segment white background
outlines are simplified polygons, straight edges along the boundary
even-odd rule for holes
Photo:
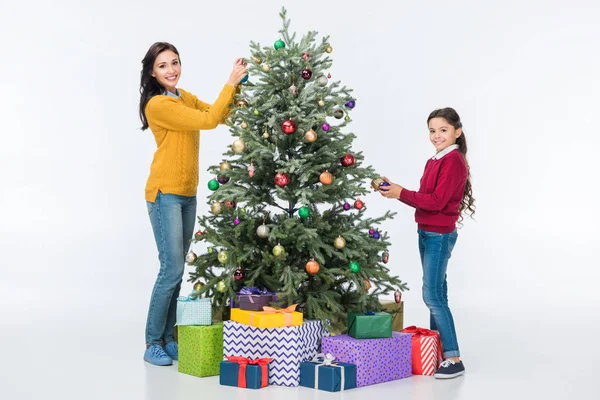
[[[484,394],[493,380],[552,380],[557,371],[591,399],[600,390],[591,376],[592,362],[600,356],[595,339],[600,329],[597,252],[600,245],[597,183],[600,42],[600,7],[596,1],[434,1],[416,2],[294,2],[287,5],[292,29],[300,34],[313,30],[332,37],[333,78],[352,88],[358,100],[350,128],[359,135],[353,149],[364,152],[367,163],[405,187],[416,190],[425,162],[435,151],[428,140],[426,117],[433,109],[452,105],[461,115],[467,139],[477,213],[475,221],[466,219],[449,266],[450,300],[468,373]],[[216,98],[237,56],[248,57],[250,40],[269,46],[279,37],[281,2],[117,1],[88,2],[59,1],[4,2],[0,8],[2,45],[0,115],[0,286],[1,340],[8,347],[0,366],[0,378],[19,399],[62,388],[72,371],[85,371],[102,358],[108,374],[115,359],[141,368],[147,303],[158,268],[157,254],[144,202],[144,187],[155,145],[151,132],[138,130],[139,74],[142,56],[154,41],[168,41],[178,46],[184,67],[179,85],[211,103]],[[372,216],[391,208],[399,215],[384,226],[393,241],[389,266],[412,288],[405,294],[406,324],[428,327],[428,314],[419,294],[421,277],[413,209],[374,194],[364,198]],[[217,164],[232,139],[225,126],[202,134],[198,214],[206,212],[208,165]],[[143,382],[120,390],[135,398],[144,390]],[[495,371],[491,376],[476,381],[477,371]],[[132,373],[124,368],[120,380]]]

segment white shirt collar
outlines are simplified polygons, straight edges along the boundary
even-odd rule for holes
[[[431,158],[434,160],[438,160],[445,156],[447,154],[454,150],[459,148],[458,144],[454,144],[450,146],[449,146],[436,154]]]

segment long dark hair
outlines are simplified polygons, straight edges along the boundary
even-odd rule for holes
[[[462,200],[459,209],[459,224],[463,218],[462,216],[463,212],[470,214],[472,218],[475,213],[475,199],[472,194],[472,189],[470,169],[467,159],[467,142],[465,134],[463,130],[461,135],[457,138],[456,143],[465,160],[467,167],[467,179]],[[443,118],[456,129],[462,128],[462,123],[458,114],[453,108],[446,108],[434,110],[429,116],[427,120],[427,125],[432,118]]]
[[[172,50],[179,58],[179,53],[175,46],[169,43],[163,42],[155,42],[148,50],[142,61],[141,79],[140,88],[140,95],[139,114],[142,124],[142,130],[146,130],[148,127],[148,123],[145,112],[146,105],[153,96],[163,93],[164,89],[152,74],[153,67],[156,59],[161,52],[168,50]]]

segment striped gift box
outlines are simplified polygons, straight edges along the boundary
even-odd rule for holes
[[[412,371],[413,375],[426,375],[431,376],[436,372],[443,358],[443,352],[439,332],[413,326],[411,326],[401,331],[404,333],[408,333],[412,335]]]
[[[187,325],[212,325],[212,304],[211,299],[205,298],[189,299],[191,298],[182,296],[177,299],[176,325],[184,326]]]

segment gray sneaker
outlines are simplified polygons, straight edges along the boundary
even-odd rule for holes
[[[439,369],[433,374],[434,378],[441,379],[449,379],[457,377],[465,373],[465,369],[462,361],[457,363],[451,360],[446,360],[441,363]]]

